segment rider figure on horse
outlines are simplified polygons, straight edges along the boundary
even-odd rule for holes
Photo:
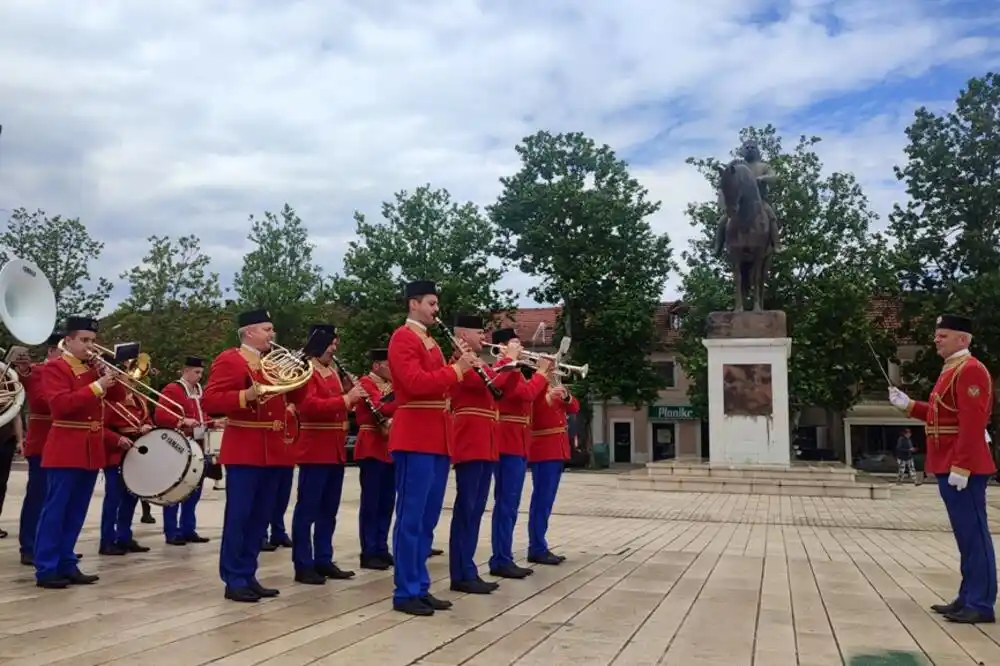
[[[768,200],[768,188],[776,181],[777,176],[769,164],[761,159],[761,153],[755,142],[748,140],[743,143],[738,153],[750,169],[757,181],[763,206],[769,221],[774,249],[775,253],[781,250],[778,222],[774,211]],[[726,214],[724,213],[718,223],[715,246],[715,255],[720,257],[725,247],[726,230],[728,219]],[[726,209],[721,190],[719,196],[719,204],[721,208]]]

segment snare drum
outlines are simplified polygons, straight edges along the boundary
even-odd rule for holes
[[[137,438],[133,447],[126,451],[122,459],[121,470],[122,480],[128,491],[140,499],[159,506],[170,506],[182,502],[194,493],[201,484],[205,465],[204,453],[199,445],[176,430],[164,428],[157,428]]]
[[[224,428],[210,428],[205,431],[204,441],[204,452],[206,456],[215,457],[219,455],[221,450],[222,439]]]

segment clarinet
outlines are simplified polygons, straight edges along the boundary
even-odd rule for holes
[[[503,391],[494,385],[492,379],[481,366],[473,366],[473,370],[482,380],[494,399],[499,400],[503,397]],[[444,323],[439,318],[435,318],[435,321],[451,341],[454,347],[458,350],[462,350],[462,345],[460,341]]]
[[[377,426],[382,426],[387,422],[387,418],[376,408],[370,397],[366,394],[363,398],[363,402],[372,413]],[[345,376],[354,386],[360,386],[358,378],[346,368],[340,360],[333,356],[332,360],[337,367],[341,374]]]

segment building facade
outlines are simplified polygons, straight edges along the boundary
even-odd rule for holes
[[[680,335],[680,303],[663,303],[655,316],[661,342],[660,349],[652,354],[651,363],[662,376],[664,386],[656,402],[638,409],[617,401],[595,404],[590,434],[592,442],[607,442],[612,462],[638,464],[681,457],[708,457],[709,435],[707,424],[695,415],[688,397],[689,382],[674,351]],[[867,395],[845,414],[831,414],[820,408],[807,409],[798,414],[794,435],[796,448],[803,459],[837,460],[855,466],[866,460],[880,460],[893,451],[900,431],[907,427],[912,429],[918,450],[922,450],[922,424],[890,406],[885,395]],[[516,313],[513,325],[527,348],[542,352],[553,351],[553,339],[559,314],[559,308],[524,308]],[[873,310],[889,328],[899,326],[890,311],[893,305],[875,301]],[[912,361],[920,347],[903,340],[897,352],[902,361]],[[898,385],[902,379],[898,365],[889,364],[888,373]],[[894,466],[894,459],[885,464]]]

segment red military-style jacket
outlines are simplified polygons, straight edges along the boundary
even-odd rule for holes
[[[509,372],[513,377],[504,394],[498,402],[499,420],[497,432],[499,440],[499,454],[526,457],[531,436],[530,431],[531,416],[534,401],[545,392],[549,382],[544,374],[536,372],[530,380],[525,380],[519,371]],[[496,370],[512,361],[505,358],[500,360],[493,366]]]
[[[145,401],[128,392],[122,401],[114,402],[106,401],[105,412],[106,427],[118,435],[126,437],[134,442],[141,434],[140,429],[142,425],[152,425],[150,411]],[[106,467],[120,465],[124,451],[118,444],[116,436],[114,444],[108,443]],[[123,416],[122,412],[131,415],[132,419]],[[134,424],[138,423],[139,427]]]
[[[291,399],[296,405],[299,421],[299,436],[293,448],[296,462],[300,464],[347,464],[346,441],[348,429],[348,406],[345,399],[344,390],[337,372],[313,359],[314,372],[309,382],[292,394]]]
[[[224,465],[238,465],[280,467],[295,465],[290,443],[285,440],[289,417],[286,395],[273,396],[263,404],[247,401],[246,392],[254,383],[267,384],[261,372],[260,356],[249,349],[241,347],[226,349],[214,359],[202,399],[202,406],[205,412],[213,416],[223,416],[228,419],[223,432],[219,462]]]
[[[568,460],[572,457],[568,433],[567,414],[579,413],[580,405],[576,397],[568,394],[569,400],[555,399],[547,390],[533,402],[531,440],[528,452],[528,462],[538,462]]]
[[[29,371],[19,374],[19,379],[26,394],[26,400],[28,408],[28,420],[23,453],[24,457],[41,456],[44,448],[52,420],[47,399],[44,393],[44,384],[43,375],[49,366],[49,361],[32,364]]]
[[[454,464],[472,461],[499,461],[498,421],[499,413],[497,403],[479,374],[471,370],[464,373],[462,380],[450,389],[450,401],[453,418],[453,429],[454,435],[451,458]],[[497,373],[485,366],[485,371],[499,390],[506,391],[516,388],[516,382],[521,377],[519,372]],[[452,360],[456,361],[459,355],[456,352]]]
[[[355,405],[355,417],[359,428],[354,453],[355,461],[368,458],[388,463],[392,462],[388,447],[388,436],[382,427],[378,426],[374,416],[363,399]],[[383,398],[393,391],[393,384],[370,372],[357,380],[368,394],[373,406],[387,419],[392,419],[396,409],[396,401],[383,402]]]
[[[989,444],[986,440],[986,428],[993,407],[993,389],[992,378],[984,365],[969,353],[947,359],[927,402],[911,400],[908,413],[926,423],[927,454],[925,461],[925,471],[930,474],[947,474],[953,471],[966,476],[970,474],[995,474],[996,468]]]
[[[215,427],[215,421],[207,416],[202,407],[201,390],[191,393],[181,380],[177,380],[166,385],[161,392],[165,398],[161,398],[154,411],[153,419],[156,426],[170,428],[183,432],[186,436],[194,438],[194,428],[190,427],[185,428],[181,424],[182,420],[172,413],[183,412],[183,417],[193,419],[207,428]]]
[[[105,393],[96,382],[99,377],[97,369],[67,354],[49,362],[42,379],[43,393],[48,401],[52,421],[42,453],[42,466],[48,468],[69,468],[96,471],[106,466],[107,450],[118,445],[119,436],[105,426],[105,400],[119,401],[125,399],[126,391],[120,383],[113,384]]]
[[[447,401],[449,389],[463,377],[457,366],[447,366],[440,347],[423,327],[409,321],[394,332],[388,345],[388,359],[392,371],[396,410],[389,436],[389,450],[449,455],[451,450],[452,424]]]

